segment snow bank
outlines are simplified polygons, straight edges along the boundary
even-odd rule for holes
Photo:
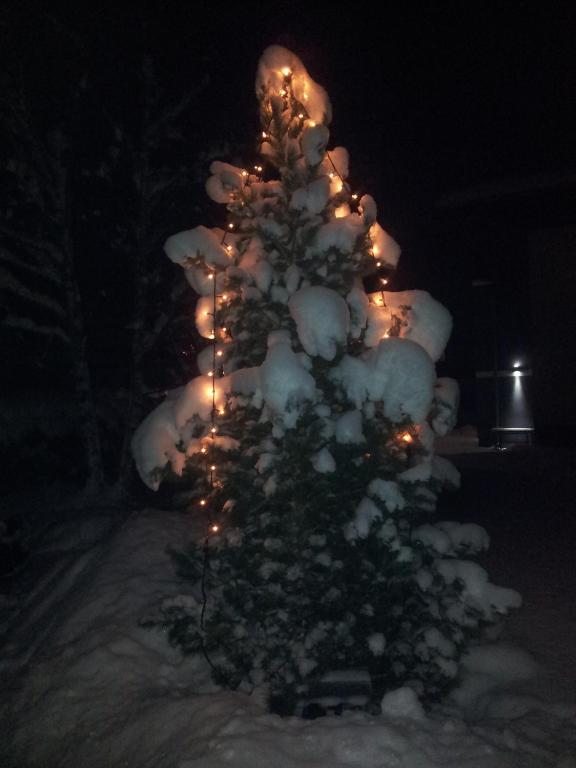
[[[4,688],[0,714],[10,725],[0,744],[0,763],[8,768],[125,768],[268,768],[272,765],[284,768],[552,768],[567,768],[576,755],[576,730],[573,712],[523,698],[524,711],[499,721],[467,723],[464,717],[476,708],[489,714],[520,699],[507,686],[525,682],[534,672],[533,662],[524,654],[494,646],[473,649],[467,658],[463,686],[453,705],[425,715],[413,692],[405,688],[385,694],[382,716],[357,712],[310,721],[267,714],[264,691],[251,695],[214,689],[206,662],[196,657],[185,659],[169,647],[162,632],[140,628],[138,623],[167,595],[194,602],[194,597],[176,597],[183,587],[175,581],[166,546],[180,547],[190,537],[204,536],[204,525],[185,515],[145,510],[134,514],[94,560],[92,570],[83,574],[83,588],[70,594],[57,611],[54,630],[18,680]],[[479,685],[480,678],[491,678],[492,686]]]

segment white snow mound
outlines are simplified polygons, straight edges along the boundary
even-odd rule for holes
[[[343,345],[346,341],[350,326],[350,317],[346,301],[337,293],[333,290],[322,286],[309,286],[300,289],[292,295],[289,301],[290,314],[296,323],[299,338],[305,351],[312,356],[318,355],[327,360],[331,360],[335,357],[337,350],[337,345]]]

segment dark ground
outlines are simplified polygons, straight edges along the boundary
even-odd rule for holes
[[[576,700],[576,505],[574,496],[576,487],[576,452],[572,449],[534,447],[503,451],[465,454],[448,457],[461,469],[462,489],[441,499],[439,507],[440,518],[479,523],[486,528],[491,538],[490,550],[480,559],[493,583],[516,589],[523,595],[523,607],[508,618],[505,624],[504,636],[530,650],[539,662],[549,670],[547,682],[551,692]]]

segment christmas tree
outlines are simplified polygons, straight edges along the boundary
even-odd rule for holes
[[[224,206],[228,216],[222,228],[197,227],[168,238],[165,249],[197,293],[196,325],[208,346],[197,358],[200,375],[172,394],[145,420],[134,437],[133,450],[141,478],[155,490],[167,472],[186,475],[194,487],[193,513],[205,520],[205,537],[175,556],[181,573],[195,584],[191,595],[164,603],[161,618],[172,640],[188,652],[205,654],[219,683],[248,690],[265,682],[288,709],[333,670],[367,670],[375,696],[408,683],[426,702],[441,697],[456,680],[460,655],[482,628],[520,601],[516,592],[489,584],[486,572],[467,557],[488,546],[486,531],[475,525],[431,521],[441,488],[458,485],[459,474],[447,460],[434,455],[434,440],[454,426],[459,389],[453,380],[436,378],[435,367],[451,332],[451,315],[424,291],[387,291],[401,249],[378,223],[376,202],[369,194],[358,195],[348,181],[348,152],[342,147],[328,149],[331,106],[325,90],[311,79],[299,58],[284,48],[272,45],[259,60],[256,83],[261,122],[258,165],[246,169],[215,161],[205,188],[211,199]],[[363,280],[369,276],[378,279],[378,291],[366,293]]]

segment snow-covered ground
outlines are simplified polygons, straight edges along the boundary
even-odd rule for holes
[[[166,549],[198,534],[193,518],[179,513],[144,510],[135,513],[93,546],[67,550],[54,559],[19,611],[12,612],[2,656],[0,765],[4,768],[197,768],[270,768],[392,768],[576,768],[576,615],[570,601],[576,586],[572,571],[567,515],[557,508],[570,484],[566,473],[562,485],[535,499],[549,516],[556,507],[556,538],[551,520],[520,518],[522,511],[536,515],[527,477],[549,482],[554,462],[537,461],[540,472],[499,457],[461,461],[465,479],[462,497],[454,496],[454,517],[464,501],[467,515],[492,528],[494,542],[488,565],[497,580],[524,591],[525,608],[509,620],[503,637],[487,649],[474,650],[455,702],[425,716],[406,690],[386,698],[381,716],[353,713],[310,721],[267,714],[264,696],[217,691],[201,658],[184,659],[169,647],[162,633],[137,626],[163,596],[180,592]],[[519,644],[532,651],[536,662],[515,647]],[[502,525],[503,504],[508,504],[509,520]]]

